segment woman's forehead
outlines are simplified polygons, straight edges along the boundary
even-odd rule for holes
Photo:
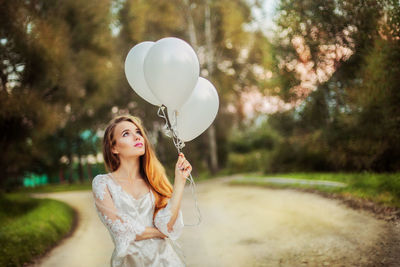
[[[123,131],[127,129],[131,130],[135,131],[134,130],[138,129],[135,124],[129,121],[123,121],[117,124],[115,129],[117,133],[121,133]]]

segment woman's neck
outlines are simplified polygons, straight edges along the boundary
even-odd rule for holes
[[[120,158],[120,165],[118,169],[113,173],[114,178],[125,180],[125,179],[130,180],[142,179],[140,171],[140,164],[139,157],[137,157],[133,159],[132,158],[126,159],[124,158]]]

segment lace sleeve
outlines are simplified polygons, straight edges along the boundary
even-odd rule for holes
[[[117,250],[120,252],[125,251],[129,244],[136,239],[136,235],[144,233],[145,227],[141,223],[133,219],[129,216],[118,211],[115,206],[109,190],[107,184],[106,178],[100,175],[98,175],[93,179],[92,184],[92,189],[94,200],[94,205],[98,214],[100,218],[103,223],[108,229],[116,243],[115,245]]]
[[[167,225],[171,218],[172,214],[170,203],[169,201],[167,205],[165,208],[159,210],[155,218],[155,226],[164,234],[168,236],[171,240],[175,240],[178,239],[182,232],[184,225],[183,218],[181,210],[179,210],[177,219],[176,219],[175,223],[171,232],[168,232],[168,228]]]

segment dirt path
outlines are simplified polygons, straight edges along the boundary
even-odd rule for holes
[[[252,187],[230,186],[226,184],[230,178],[221,178],[197,183],[197,195],[202,216],[201,226],[185,228],[179,242],[184,251],[188,266],[399,266],[400,258],[400,225],[376,219],[365,211],[350,209],[337,200],[328,199],[314,194],[287,189],[281,190]],[[81,219],[75,233],[33,266],[109,266],[113,245],[108,233],[95,214],[91,192],[70,192],[44,195],[64,201],[77,209]],[[196,222],[194,203],[189,186],[187,184],[182,206],[185,223],[191,224]]]
[[[42,258],[30,266],[55,267],[61,267],[65,266],[76,267],[88,267],[93,266],[106,267],[110,266],[109,261],[113,248],[113,244],[108,232],[101,222],[94,208],[92,193],[89,191],[75,191],[71,192],[66,192],[43,194],[32,194],[36,197],[46,197],[56,199],[65,202],[74,208],[78,213],[78,224],[73,234],[69,237],[65,239]]]

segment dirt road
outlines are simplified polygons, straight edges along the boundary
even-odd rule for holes
[[[399,266],[400,258],[400,225],[377,219],[363,211],[350,209],[336,200],[324,198],[315,194],[300,192],[290,189],[280,190],[252,187],[229,186],[227,183],[230,178],[220,178],[213,180],[197,183],[197,195],[202,216],[202,224],[197,227],[186,227],[179,242],[184,251],[188,266]],[[44,194],[39,197],[50,197],[64,201],[76,209],[80,216],[80,222],[74,234],[65,240],[33,266],[109,266],[113,245],[106,228],[102,225],[94,209],[91,191]],[[196,222],[194,203],[189,186],[187,184],[182,206],[185,224],[192,224]]]

